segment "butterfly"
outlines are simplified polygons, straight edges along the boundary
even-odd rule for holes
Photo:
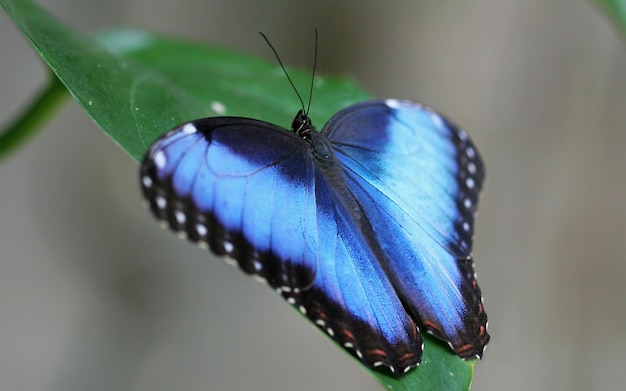
[[[318,133],[304,109],[296,114],[290,130],[259,120],[240,117],[211,117],[181,124],[154,142],[140,165],[141,190],[154,215],[187,240],[234,260],[243,271],[262,280],[343,347],[354,354],[368,367],[386,366],[394,374],[402,374],[421,363],[423,341],[418,327],[446,342],[463,359],[481,357],[489,338],[481,291],[476,281],[471,251],[475,212],[485,173],[479,152],[467,133],[430,108],[410,101],[389,99],[355,104],[336,113]]]

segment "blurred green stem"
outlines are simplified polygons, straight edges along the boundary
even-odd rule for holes
[[[70,97],[64,85],[51,73],[50,81],[39,96],[11,123],[3,129],[0,135],[0,159],[6,158],[8,155],[31,137],[35,135],[38,130],[42,129],[47,120],[56,112],[58,107]]]

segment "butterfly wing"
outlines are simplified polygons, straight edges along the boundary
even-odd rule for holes
[[[360,234],[350,212],[343,204],[304,140],[274,125],[257,120],[229,117],[215,117],[188,123],[170,132],[155,142],[141,164],[140,175],[143,192],[154,214],[181,235],[220,254],[232,257],[243,271],[263,279],[343,347],[352,349],[367,366],[387,365],[394,373],[401,373],[420,363],[422,340],[413,321],[408,315],[368,244]]]
[[[302,152],[302,145],[296,137],[270,124],[240,118],[219,117],[209,118],[186,124],[172,131],[153,144],[141,165],[142,190],[157,218],[167,222],[170,228],[202,246],[209,246],[216,254],[232,256],[243,271],[266,280],[272,287],[307,287],[314,281],[317,265],[317,236],[310,234],[306,235],[306,227],[315,223],[315,200],[309,196],[314,187],[313,164]]]
[[[370,232],[363,230],[364,238],[380,249],[379,259],[396,290],[412,315],[422,323],[428,332],[448,342],[460,357],[467,358],[481,356],[489,337],[486,331],[487,317],[483,309],[481,293],[476,282],[471,254],[474,215],[484,175],[483,164],[474,145],[467,134],[433,111],[415,103],[393,100],[357,104],[341,111],[332,118],[322,131],[330,139],[337,158],[343,165],[347,187],[358,201],[371,226]]]

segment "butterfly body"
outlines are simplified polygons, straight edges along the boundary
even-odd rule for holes
[[[155,142],[142,162],[140,174],[143,192],[154,214],[182,236],[235,260],[243,271],[264,280],[344,348],[352,350],[369,367],[385,365],[394,373],[403,373],[421,362],[422,340],[417,325],[446,342],[463,358],[479,357],[489,339],[480,291],[475,279],[471,254],[473,219],[484,174],[482,161],[467,134],[430,109],[408,101],[388,100],[362,103],[348,107],[333,116],[320,132],[316,131],[307,115],[301,111],[295,116],[291,131],[259,120],[236,117],[211,117],[181,125]]]

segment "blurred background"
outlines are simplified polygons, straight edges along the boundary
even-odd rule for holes
[[[477,222],[474,252],[493,337],[483,360],[477,364],[473,390],[609,390],[622,388],[626,381],[626,71],[625,43],[591,2],[564,0],[472,1],[361,1],[147,0],[39,0],[60,20],[85,33],[113,25],[143,28],[219,44],[274,60],[257,31],[266,32],[287,64],[308,67],[313,53],[313,27],[320,29],[320,72],[352,75],[377,97],[408,98],[426,103],[447,114],[469,131],[481,151],[489,172]],[[36,139],[0,164],[0,390],[14,391],[127,390],[379,390],[367,374],[265,286],[162,229],[143,208],[138,188],[137,165],[111,142],[72,101]],[[6,124],[45,85],[45,67],[3,10],[0,14],[0,123]]]

